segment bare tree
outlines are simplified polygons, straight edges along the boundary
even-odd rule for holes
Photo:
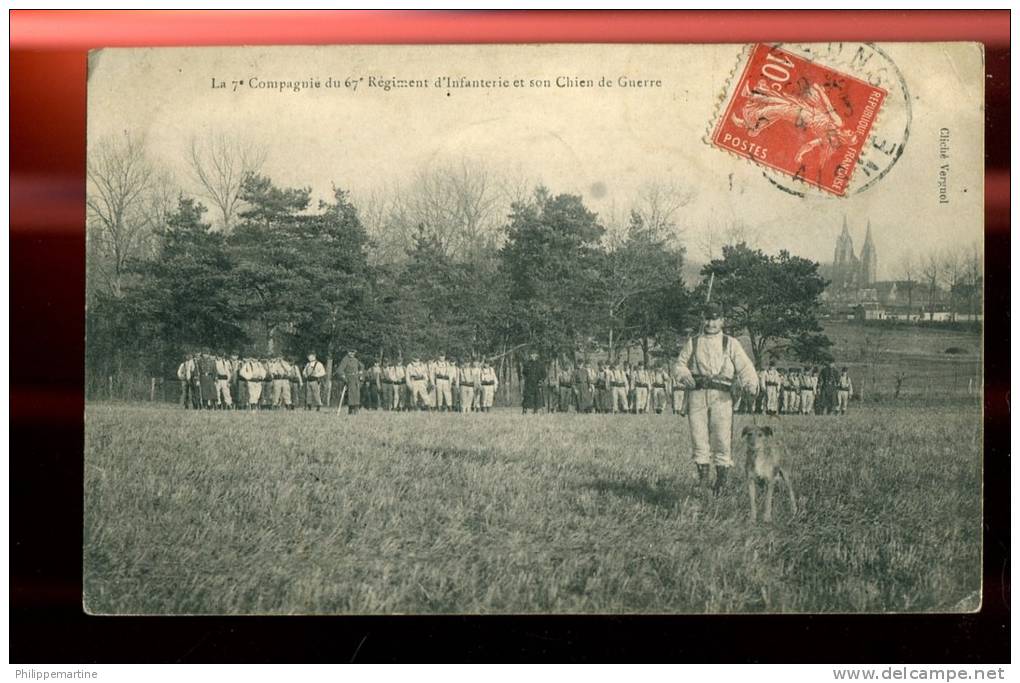
[[[710,261],[720,256],[724,246],[734,246],[738,244],[745,244],[752,249],[756,249],[760,241],[760,231],[741,221],[736,221],[724,226],[713,224],[708,225],[700,240],[703,253],[706,259]]]
[[[679,222],[681,209],[689,204],[695,193],[674,181],[668,182],[647,182],[640,187],[633,208],[642,218],[646,227],[655,234],[662,237],[672,244],[677,244],[682,234],[682,227]]]
[[[217,225],[228,234],[234,226],[240,202],[240,193],[242,182],[247,175],[259,173],[268,155],[265,147],[239,135],[218,132],[201,139],[193,136],[189,145],[188,163],[199,195],[208,200],[217,212]]]
[[[916,278],[919,270],[917,262],[912,251],[907,251],[900,260],[899,268],[905,283],[906,282],[908,314],[913,314],[913,291],[916,284]]]
[[[467,259],[498,246],[507,206],[501,187],[489,170],[482,164],[464,159],[454,163],[436,164],[419,169],[407,186],[396,190],[384,224],[386,230],[405,239],[409,248],[417,227],[422,226],[436,237],[439,243],[450,256]]]
[[[964,283],[965,271],[965,260],[964,255],[948,247],[941,255],[941,279],[949,296],[950,316],[955,321],[958,310],[961,287]]]
[[[122,297],[127,265],[132,259],[151,256],[155,247],[154,237],[161,232],[166,213],[155,208],[167,209],[170,205],[166,200],[172,186],[169,176],[152,162],[146,154],[144,140],[136,135],[126,134],[122,136],[102,139],[89,149],[87,167],[87,227],[86,236],[90,275],[97,278],[114,297]]]
[[[939,290],[939,285],[941,274],[942,260],[937,252],[933,250],[924,257],[922,262],[920,271],[923,279],[927,286],[928,292],[928,297],[929,319],[933,321]]]

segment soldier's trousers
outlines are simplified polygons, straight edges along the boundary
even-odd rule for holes
[[[629,412],[629,406],[627,398],[627,387],[617,387],[613,386],[611,392],[611,412],[615,413],[619,410],[623,412]]]
[[[424,380],[412,380],[408,382],[408,387],[410,391],[410,400],[409,409],[416,409],[420,399],[426,407],[431,407],[430,396],[426,384]]]
[[[452,392],[450,380],[437,379],[435,389],[436,401],[434,405],[438,408],[453,408]]]
[[[733,463],[731,456],[731,431],[733,415],[733,404],[730,392],[713,389],[701,389],[688,392],[688,417],[690,429],[693,457],[696,463],[701,465],[714,464],[718,467],[731,467]]]
[[[393,402],[392,398],[393,392],[393,385],[388,382],[383,382],[381,393],[382,395],[382,408],[385,410],[392,410],[393,406]]]
[[[814,392],[810,390],[802,390],[800,401],[800,413],[806,415],[813,414]]]
[[[493,408],[495,393],[496,388],[494,384],[488,385],[481,385],[481,406],[484,408]]]
[[[573,388],[570,386],[561,386],[558,387],[558,408],[559,412],[568,412],[573,398]]]
[[[636,413],[642,413],[647,412],[648,407],[649,389],[646,387],[635,387],[634,393],[635,409]]]
[[[180,396],[180,404],[183,408],[187,409],[191,407],[189,404],[190,402],[190,382],[187,380],[180,380],[181,395]]]
[[[850,394],[848,390],[839,389],[837,393],[837,404],[836,408],[837,412],[845,414],[847,412]]]
[[[765,411],[772,413],[777,413],[779,409],[779,391],[777,386],[766,385]]]
[[[473,406],[475,390],[473,385],[462,385],[459,387],[460,399],[460,412],[469,412]]]
[[[263,382],[258,380],[253,381],[246,381],[247,389],[247,397],[249,406],[254,406],[258,404],[263,390]]]
[[[321,398],[320,381],[310,380],[305,383],[305,405],[310,406],[321,407],[322,403]]]
[[[286,379],[274,379],[272,383],[272,406],[284,405],[288,406],[292,405],[290,380]]]
[[[660,413],[666,406],[666,389],[663,387],[653,387],[651,396],[652,402],[652,409]]]
[[[217,402],[227,406],[231,406],[232,402],[230,390],[230,384],[228,379],[216,379],[216,398]]]

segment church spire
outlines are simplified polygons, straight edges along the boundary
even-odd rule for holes
[[[846,214],[844,214],[842,227],[842,231],[841,236],[844,235],[849,236],[848,223]],[[870,229],[870,218],[869,220],[869,231]]]
[[[868,221],[865,241],[862,250],[860,258],[861,266],[861,275],[860,279],[863,286],[871,286],[877,280],[877,251],[873,242],[870,222],[870,218]]]

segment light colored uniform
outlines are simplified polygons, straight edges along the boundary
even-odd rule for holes
[[[608,374],[611,394],[611,412],[616,413],[618,408],[624,412],[629,412],[628,393],[628,379],[625,371],[620,368],[610,369]]]
[[[187,407],[190,401],[192,380],[195,375],[195,363],[193,359],[189,357],[179,365],[177,372],[177,376],[180,382],[181,392],[180,402],[182,406]]]
[[[245,382],[246,386],[247,401],[249,406],[254,406],[258,404],[262,394],[263,384],[266,375],[266,371],[261,362],[254,359],[245,359],[241,364],[239,372],[241,379]]]
[[[801,381],[800,385],[801,389],[800,410],[801,414],[808,415],[813,413],[815,390],[817,386],[817,377],[809,373],[805,373],[801,375]]]
[[[230,389],[230,379],[232,372],[230,360],[217,357],[215,361],[217,375],[216,384],[216,398],[217,402],[227,406],[232,406],[232,401]]]
[[[302,373],[305,380],[305,405],[318,407],[322,406],[321,399],[320,384],[321,380],[326,374],[325,368],[321,362],[317,360],[306,363]]]
[[[712,335],[702,334],[688,340],[679,356],[677,372],[684,385],[695,385],[688,393],[688,415],[694,461],[700,465],[714,464],[718,467],[731,467],[733,463],[731,455],[731,435],[733,412],[732,386],[735,382],[752,393],[757,389],[758,377],[753,364],[737,339],[718,332]]]
[[[466,364],[462,367],[458,368],[458,383],[460,398],[460,412],[468,412],[472,409],[474,402],[476,385],[480,383],[480,371],[478,367]]]
[[[765,410],[769,413],[778,413],[779,409],[779,401],[780,389],[783,379],[777,369],[773,368],[769,368],[763,372],[763,389],[765,392]]]
[[[452,391],[452,385],[454,374],[457,368],[454,364],[444,360],[438,360],[430,364],[430,379],[434,388],[435,396],[434,408],[453,408]]]
[[[269,360],[269,372],[272,379],[272,390],[271,405],[276,406],[284,405],[288,406],[292,405],[290,381],[290,373],[287,362],[279,358]]]
[[[419,398],[426,406],[430,406],[430,398],[427,389],[427,384],[429,380],[429,373],[428,369],[424,363],[420,361],[413,361],[406,366],[406,381],[410,394],[410,409],[417,409]]]
[[[848,407],[849,401],[853,394],[852,382],[848,373],[842,373],[838,379],[837,390],[837,406],[836,410],[837,414],[846,414]]]
[[[392,364],[389,369],[389,377],[393,387],[391,402],[392,410],[399,410],[407,400],[404,395],[406,390],[405,377],[405,369],[403,365],[399,364]]]
[[[651,386],[651,376],[648,370],[644,368],[637,368],[632,372],[634,388],[635,410],[638,413],[646,413],[648,410],[648,405]]]
[[[660,369],[656,369],[649,372],[652,386],[651,393],[651,400],[652,408],[656,413],[660,413],[665,408],[668,389],[668,378],[667,373]]]
[[[499,381],[495,369],[489,365],[484,365],[480,370],[481,402],[482,408],[488,409],[493,407],[494,403],[494,398],[499,385]]]

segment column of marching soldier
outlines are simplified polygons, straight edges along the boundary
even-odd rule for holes
[[[351,414],[361,407],[396,411],[429,410],[448,412],[490,412],[499,384],[497,372],[487,360],[449,361],[443,354],[427,362],[416,356],[407,364],[379,359],[366,368],[351,350],[337,366],[337,391]],[[186,408],[263,410],[268,409],[293,409],[299,404],[320,410],[323,404],[322,386],[327,369],[312,353],[304,364],[279,356],[271,358],[239,358],[236,353],[227,357],[204,352],[190,355],[180,364],[177,374],[181,387],[180,403]],[[543,365],[538,377],[529,380],[538,383],[542,402],[547,412],[618,413],[685,413],[685,393],[674,367],[660,362],[646,368],[644,363],[580,362],[556,361]],[[746,413],[818,415],[845,414],[854,389],[847,368],[777,368],[774,363],[759,372],[759,392],[754,396],[736,394],[733,411]]]

